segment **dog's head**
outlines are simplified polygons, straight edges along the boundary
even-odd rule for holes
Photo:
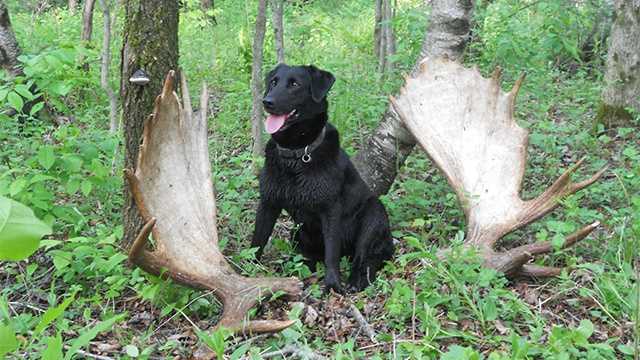
[[[291,66],[280,64],[267,74],[263,103],[265,111],[269,114],[265,122],[265,129],[270,135],[283,130],[300,121],[312,118],[321,113],[326,112],[327,108],[326,96],[336,79],[331,73],[319,69],[312,65],[306,66]]]

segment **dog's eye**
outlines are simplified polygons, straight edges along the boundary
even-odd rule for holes
[[[290,86],[293,87],[298,87],[299,85],[299,83],[297,81],[293,80],[290,81]]]
[[[277,79],[272,79],[270,83],[271,86],[276,86],[277,84]]]

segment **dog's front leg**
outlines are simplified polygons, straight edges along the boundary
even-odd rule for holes
[[[256,219],[253,237],[251,243],[251,247],[258,247],[258,251],[256,253],[256,259],[260,258],[263,252],[263,250],[272,232],[277,219],[283,208],[281,208],[261,200],[256,215]]]
[[[341,254],[341,241],[339,233],[340,229],[340,217],[342,207],[340,203],[336,203],[327,211],[321,215],[322,231],[323,235],[324,251],[325,277],[324,281],[325,285],[325,291],[333,290],[339,293],[343,292],[340,280],[340,269],[339,269]]]

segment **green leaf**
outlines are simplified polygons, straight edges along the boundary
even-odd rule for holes
[[[39,102],[35,104],[34,104],[31,109],[30,112],[30,116],[33,116],[39,112],[44,106],[44,102]]]
[[[59,305],[55,307],[47,309],[42,316],[40,321],[36,327],[34,331],[34,335],[37,335],[47,328],[47,326],[61,316],[62,316],[67,307],[68,307],[75,298],[75,292],[66,299]]]
[[[18,261],[26,258],[36,251],[39,245],[39,241],[44,235],[51,234],[52,230],[48,225],[41,221],[34,215],[33,211],[26,206],[13,200],[0,196],[0,260],[11,260]]]
[[[47,348],[42,354],[42,360],[58,360],[63,359],[63,351],[62,353],[63,346],[63,342],[61,337],[59,334],[55,337],[47,337],[45,340],[47,344]]]
[[[66,192],[71,195],[75,194],[79,189],[81,183],[79,179],[75,178],[71,178],[67,183],[66,188]]]
[[[41,166],[47,170],[49,170],[53,165],[55,161],[55,156],[53,148],[50,146],[43,146],[39,149],[38,154],[38,161]]]
[[[84,180],[81,185],[81,189],[82,193],[84,196],[88,196],[91,193],[93,185],[91,181],[87,180]]]
[[[3,358],[5,354],[15,351],[18,347],[18,341],[15,332],[11,326],[9,325],[0,324],[0,358]]]
[[[31,100],[35,97],[30,91],[28,86],[24,84],[17,84],[14,89],[16,93],[17,93],[26,99]]]
[[[5,88],[1,88],[3,89],[0,89],[0,101],[4,101],[6,98],[9,92],[9,90]]]
[[[16,93],[16,92],[13,91],[8,94],[7,99],[8,101],[10,106],[16,110],[16,111],[21,112],[24,105],[24,102],[21,96]]]
[[[81,331],[82,335],[77,338],[73,340],[66,354],[64,359],[67,360],[71,359],[76,353],[80,349],[88,344],[92,340],[100,333],[109,330],[113,327],[116,322],[123,320],[126,316],[126,314],[121,314],[112,317],[109,319],[101,322],[96,325],[92,328],[86,331]]]
[[[19,178],[13,182],[12,183],[9,188],[9,195],[14,196],[21,192],[26,186],[28,181],[24,178]]]
[[[587,319],[582,319],[584,320],[581,320],[578,328],[577,329],[578,332],[583,336],[585,340],[589,338],[593,334],[594,330],[594,326],[592,322],[591,321]]]

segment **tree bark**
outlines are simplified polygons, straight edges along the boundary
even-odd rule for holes
[[[634,112],[640,112],[640,0],[616,0],[614,4],[615,8],[615,18],[610,37],[610,42],[606,66],[605,79],[605,87],[602,94],[602,103],[598,112],[598,120],[608,127],[627,124],[633,118],[633,114],[628,111],[629,108]]]
[[[90,42],[92,38],[93,22],[93,15],[95,4],[95,0],[85,0],[83,11],[83,25],[81,37],[81,41],[86,45]]]
[[[68,8],[71,13],[74,13],[77,8],[78,2],[78,0],[68,0]]]
[[[8,10],[4,0],[0,0],[0,64],[8,73],[12,77],[20,76],[24,74],[21,66],[17,58],[21,54],[21,50],[12,27]]]
[[[378,72],[385,73],[392,71],[393,66],[391,58],[396,52],[395,36],[391,22],[393,20],[394,14],[390,0],[380,0],[378,5],[376,3],[376,26],[374,32],[374,40],[377,41],[374,47],[374,50],[378,59]]]
[[[212,9],[214,5],[213,2],[213,0],[201,0],[201,6],[203,10],[205,10]]]
[[[101,55],[101,86],[107,94],[109,100],[110,108],[109,114],[110,124],[109,128],[111,133],[115,133],[118,129],[117,110],[117,98],[109,83],[109,78],[111,58],[111,52],[110,48],[111,40],[111,7],[110,0],[100,0],[100,4],[103,12],[103,39]]]
[[[383,0],[376,0],[375,16],[374,23],[375,24],[374,29],[374,53],[377,59],[380,57],[380,53],[381,33],[381,23],[383,18],[382,7]]]
[[[277,63],[285,63],[284,33],[283,12],[284,4],[284,0],[272,0],[272,16],[274,35],[277,58]]]
[[[383,116],[378,126],[363,147],[354,157],[353,161],[361,176],[375,194],[379,195],[387,193],[393,182],[399,169],[415,146],[416,142],[412,135],[408,132],[391,106],[390,106]],[[423,58],[427,57],[447,56],[451,59],[460,59],[469,40],[473,0],[433,0],[430,21],[427,28],[420,55],[414,67],[414,73]]]
[[[144,121],[153,109],[155,98],[161,91],[165,75],[170,71],[178,68],[178,20],[179,0],[127,0],[125,4],[126,10],[121,65],[121,87],[123,103],[123,123],[125,143],[125,168],[135,170]],[[124,230],[123,245],[128,247],[136,237],[142,227],[142,221],[129,189],[125,187],[125,203],[123,212],[124,222]],[[144,85],[132,84],[129,79],[138,70],[145,71],[150,81]]]
[[[258,13],[256,19],[255,31],[252,50],[253,55],[251,85],[252,95],[252,131],[253,145],[252,152],[255,157],[259,157],[264,155],[264,143],[262,139],[264,115],[262,106],[263,84],[262,74],[263,52],[266,23],[266,0],[259,0]]]

